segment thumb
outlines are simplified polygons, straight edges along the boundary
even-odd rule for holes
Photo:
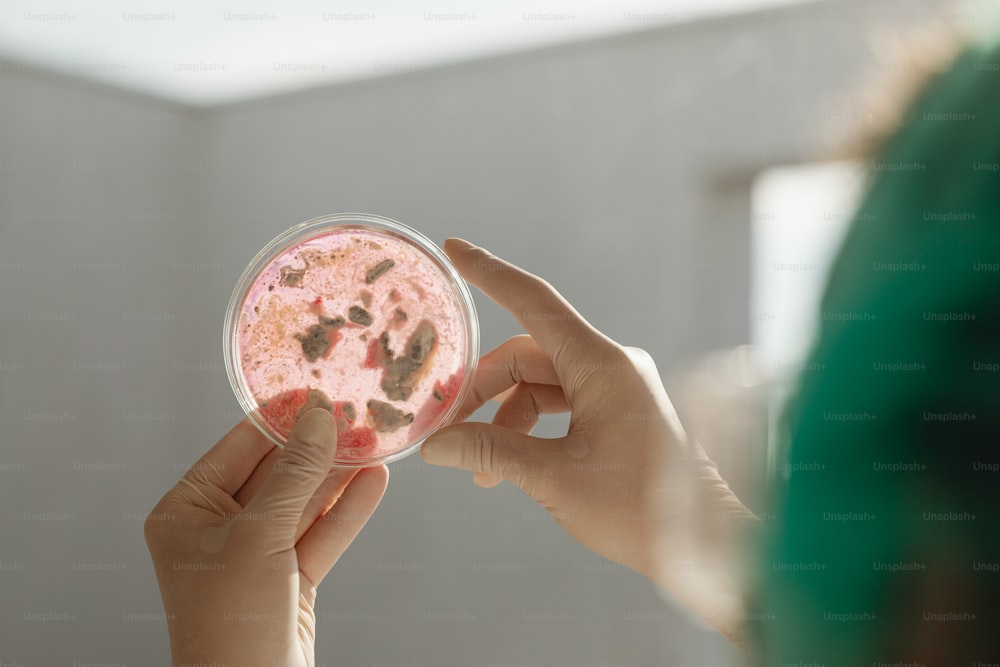
[[[335,454],[337,442],[337,430],[332,414],[325,409],[313,408],[302,414],[295,425],[281,454],[275,462],[270,474],[260,489],[244,509],[240,518],[252,524],[259,520],[266,522],[268,538],[279,541],[275,546],[280,549],[293,547],[296,530],[307,503],[328,474]]]
[[[511,482],[529,494],[534,481],[540,477],[552,450],[550,441],[534,437],[506,428],[491,424],[468,422],[451,426],[434,433],[426,440],[421,449],[422,458],[428,463],[453,468],[487,473]]]

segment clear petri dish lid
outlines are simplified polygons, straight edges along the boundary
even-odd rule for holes
[[[347,213],[319,217],[286,230],[263,248],[245,269],[229,301],[224,328],[225,362],[230,384],[249,419],[272,441],[283,447],[299,413],[317,405],[331,410],[338,425],[337,466],[364,467],[394,461],[411,454],[434,431],[448,424],[456,415],[471,387],[479,352],[478,321],[470,290],[444,253],[424,235],[394,220],[370,214]]]

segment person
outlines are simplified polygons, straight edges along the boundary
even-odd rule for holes
[[[730,541],[735,527],[754,519],[728,488],[698,444],[685,439],[650,357],[639,350],[622,347],[591,327],[547,282],[463,241],[450,238],[443,248],[464,277],[519,318],[531,335],[514,337],[481,358],[470,394],[456,420],[464,420],[489,398],[505,396],[491,426],[463,423],[438,432],[421,449],[425,461],[474,471],[475,482],[488,488],[508,479],[543,504],[565,529],[591,549],[677,591],[688,573],[664,561],[660,541],[672,543],[670,552],[693,561],[698,543],[683,544],[693,511],[703,518],[699,525],[705,541]],[[225,664],[312,664],[316,588],[374,511],[386,486],[386,467],[359,470],[330,468],[336,446],[336,426],[328,412],[316,407],[301,415],[284,450],[277,449],[247,421],[241,422],[192,467],[154,509],[145,529],[166,610],[174,662],[220,661]],[[540,414],[568,410],[574,415],[569,434],[555,441],[538,441],[528,434]],[[721,629],[727,631],[735,589],[717,599],[688,599]],[[689,497],[687,485],[696,482],[699,496]],[[672,470],[669,480],[658,479],[657,471]]]
[[[997,462],[1000,349],[1000,239],[1000,48],[974,44],[920,94],[900,130],[886,142],[823,299],[821,331],[784,422],[784,479],[775,484],[773,518],[762,522],[740,502],[697,442],[684,433],[649,354],[617,343],[596,330],[546,281],[462,240],[450,239],[444,249],[465,279],[513,314],[527,331],[483,356],[458,422],[430,436],[420,452],[429,463],[470,471],[476,484],[488,488],[506,479],[533,498],[584,546],[659,583],[764,665],[954,665],[998,662],[996,599],[1000,599]],[[315,588],[376,507],[386,484],[386,470],[327,471],[337,440],[332,420],[319,409],[303,414],[284,452],[269,451],[265,440],[244,422],[221,440],[161,501],[152,515],[176,515],[176,520],[147,522],[146,531],[169,621],[175,662],[219,661],[229,664],[312,664]],[[570,411],[567,435],[541,440],[530,435],[539,414]],[[463,421],[490,398],[502,401],[491,425]]]

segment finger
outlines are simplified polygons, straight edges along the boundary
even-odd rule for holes
[[[482,488],[493,488],[499,485],[503,480],[498,476],[489,473],[478,471],[473,471],[473,480],[476,485]]]
[[[595,329],[546,281],[463,240],[449,238],[444,245],[445,251],[464,278],[513,315],[552,360],[562,385],[570,399],[579,376],[584,373],[590,356],[597,356],[614,343]]]
[[[183,478],[196,488],[215,487],[230,495],[234,494],[252,474],[259,464],[275,446],[266,436],[247,420],[243,420],[227,433],[186,472]]]
[[[296,542],[305,534],[317,519],[334,506],[344,491],[359,471],[359,468],[332,468],[328,475],[307,503],[300,518],[294,538]]]
[[[560,387],[555,385],[533,384],[521,382],[513,387],[495,414],[492,424],[523,434],[530,434],[542,414],[568,411],[569,407]],[[475,482],[479,487],[491,488],[502,482],[501,478],[490,473],[476,471],[473,476]]]
[[[477,365],[470,392],[459,411],[455,421],[464,421],[487,401],[521,382],[556,385],[559,381],[550,359],[531,336],[521,335],[509,339],[481,357]]]
[[[321,408],[312,408],[301,415],[295,425],[281,454],[275,463],[271,474],[238,517],[241,525],[247,525],[257,519],[266,521],[266,531],[253,531],[256,537],[264,539],[269,543],[268,548],[278,550],[287,549],[294,545],[294,536],[301,516],[307,504],[329,472],[336,448],[337,434],[335,422],[330,412]]]
[[[262,486],[272,471],[275,463],[279,458],[283,450],[282,448],[274,447],[261,461],[256,468],[243,485],[237,492],[233,494],[234,499],[239,503],[241,507],[245,507]]]
[[[335,505],[315,522],[296,545],[300,570],[314,585],[318,585],[360,532],[381,501],[387,485],[388,471],[385,466],[361,469],[351,481]]]
[[[528,493],[532,482],[545,472],[556,451],[566,449],[559,444],[562,439],[548,440],[534,437],[492,424],[464,423],[450,426],[435,433],[426,440],[421,449],[421,455],[426,462],[436,465],[486,473],[511,482]]]
[[[512,386],[507,388],[507,389],[492,397],[490,400],[502,404],[513,392],[516,387],[516,385]]]
[[[527,433],[534,427],[541,415],[567,412],[571,409],[560,386],[540,384],[521,382],[508,393],[495,414],[493,423]]]

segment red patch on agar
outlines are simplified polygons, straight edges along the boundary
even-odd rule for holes
[[[333,329],[327,328],[326,331],[327,340],[329,341],[329,345],[324,353],[323,353],[321,358],[325,359],[329,358],[331,352],[334,347],[343,337],[340,327]]]
[[[370,340],[364,362],[363,367],[367,369],[373,369],[377,367],[376,361],[379,354],[379,341],[376,337]]]
[[[440,401],[447,406],[453,401],[461,385],[463,374],[459,373],[453,373],[443,384],[438,381],[435,384],[432,396],[436,399],[440,396]]]
[[[291,431],[300,412],[307,402],[309,391],[308,387],[289,390],[259,404],[258,410],[262,419],[286,439]]]
[[[339,434],[338,437],[337,449],[338,455],[350,459],[367,457],[377,446],[377,437],[373,429],[363,426],[362,427],[352,428]]]
[[[454,402],[462,382],[464,374],[460,371],[452,374],[443,383],[435,381],[431,395],[417,412],[411,427],[411,433],[423,431],[437,420],[444,413],[448,411]]]
[[[387,332],[383,332],[379,337],[372,339],[369,343],[363,365],[366,369],[384,368],[394,357],[394,353],[389,346]]]

